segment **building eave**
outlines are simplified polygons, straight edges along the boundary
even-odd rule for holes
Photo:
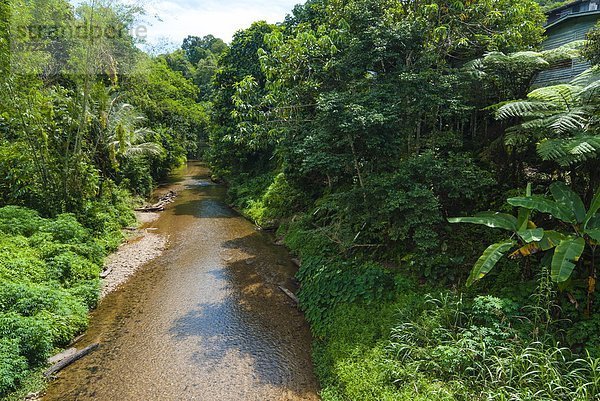
[[[545,29],[549,29],[557,25],[562,23],[567,20],[586,16],[595,15],[599,15],[600,13],[600,9],[598,10],[588,11],[566,15],[561,18],[558,19],[549,24],[545,25],[544,26]]]

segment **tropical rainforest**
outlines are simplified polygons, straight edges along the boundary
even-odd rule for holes
[[[227,184],[232,205],[264,230],[274,230],[302,263],[297,275],[300,304],[313,333],[313,361],[324,401],[387,400],[588,400],[600,398],[600,301],[596,292],[598,248],[600,239],[600,27],[590,32],[587,40],[543,51],[545,10],[563,3],[526,0],[399,1],[395,0],[311,0],[294,8],[281,24],[258,22],[236,33],[230,44],[212,36],[187,38],[179,50],[150,55],[140,50],[131,30],[143,9],[95,1],[74,7],[65,0],[13,0],[0,4],[0,354],[0,394],[6,395],[38,378],[47,357],[86,329],[88,311],[98,303],[102,259],[122,242],[122,228],[134,224],[133,208],[173,169],[192,158],[209,162],[216,180]],[[570,82],[547,86],[536,85],[537,74],[573,59],[587,59],[592,67]],[[95,35],[98,26],[111,27],[118,35]]]

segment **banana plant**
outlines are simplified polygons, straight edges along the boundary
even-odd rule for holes
[[[488,274],[503,256],[508,255],[513,258],[524,257],[543,252],[551,252],[551,279],[558,283],[568,280],[587,247],[591,249],[592,255],[588,292],[593,292],[595,284],[595,262],[593,256],[600,241],[600,188],[595,194],[589,208],[586,209],[581,198],[564,183],[556,182],[550,186],[551,197],[531,195],[531,185],[527,187],[526,196],[509,198],[507,203],[519,209],[516,217],[507,213],[484,212],[471,217],[460,217],[447,219],[451,223],[472,223],[505,230],[511,233],[507,239],[489,246],[475,264],[467,281],[467,287]],[[549,215],[565,224],[570,230],[546,230],[539,227],[530,219],[533,211]]]

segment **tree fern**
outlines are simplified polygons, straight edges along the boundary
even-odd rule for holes
[[[538,154],[542,159],[555,161],[565,167],[575,163],[579,163],[596,158],[600,155],[600,136],[594,136],[580,135],[570,139],[547,139],[540,142],[537,147]]]
[[[554,161],[564,166],[580,163],[596,158],[600,155],[600,137],[596,134],[599,128],[600,120],[599,116],[600,104],[600,68],[592,68],[574,79],[571,83],[540,88],[529,93],[526,100],[519,100],[503,104],[496,112],[496,118],[505,120],[516,118],[522,120],[507,131],[505,137],[505,145],[513,148],[518,147],[525,148],[527,144],[537,142],[537,152],[543,160]]]

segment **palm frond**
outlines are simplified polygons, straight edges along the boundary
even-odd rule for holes
[[[154,156],[158,156],[162,154],[165,150],[159,144],[152,142],[146,142],[148,143],[143,143],[128,147],[125,153],[125,157],[131,157],[139,155],[149,156],[150,155]]]

